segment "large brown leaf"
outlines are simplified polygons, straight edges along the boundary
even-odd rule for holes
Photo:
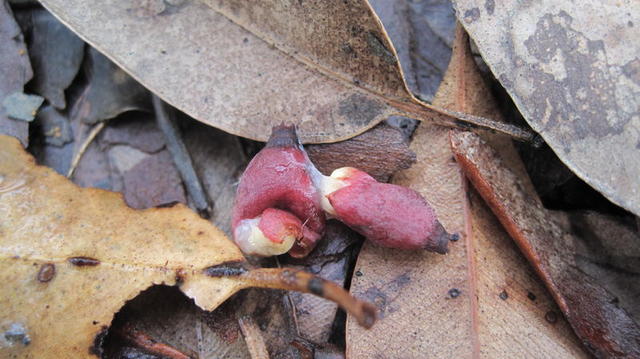
[[[368,129],[395,113],[419,119],[453,123],[456,117],[474,122],[482,119],[460,114],[448,115],[447,111],[433,108],[419,101],[407,90],[394,49],[377,17],[366,0],[294,1],[261,1],[239,0],[226,1],[198,0],[168,2],[160,0],[117,2],[70,0],[43,0],[43,4],[68,26],[167,102],[199,120],[237,135],[263,141],[268,137],[271,127],[285,121],[296,122],[303,142],[331,142],[352,137]]]
[[[509,93],[520,111],[533,129],[539,132],[563,162],[577,175],[606,196],[611,201],[640,216],[640,57],[640,46],[637,40],[640,36],[640,2],[630,0],[615,2],[592,0],[578,2],[547,0],[531,3],[514,0],[504,1],[487,0],[481,7],[478,1],[455,0],[458,17],[476,43],[484,59],[497,78]]]
[[[599,280],[582,271],[576,257],[578,240],[562,229],[558,222],[560,216],[545,209],[540,202],[535,200],[535,194],[523,191],[519,179],[502,162],[499,155],[477,136],[468,131],[457,136],[452,136],[452,143],[455,156],[466,174],[511,236],[516,242],[544,282],[577,334],[597,357],[617,358],[638,357],[640,353],[640,327],[625,308],[620,306],[618,298],[599,283]],[[600,280],[608,281],[608,277]]]
[[[465,183],[449,146],[448,129],[424,123],[416,131],[411,148],[417,153],[417,164],[394,178],[394,182],[413,188],[426,197],[434,207],[440,220],[449,232],[460,232],[461,240],[450,244],[450,253],[445,256],[423,252],[411,252],[381,248],[366,242],[357,261],[351,291],[377,304],[381,313],[379,323],[369,331],[361,331],[349,320],[347,328],[347,352],[350,357],[409,358],[442,357],[585,357],[584,352],[551,298],[498,222],[475,192],[467,193]],[[450,66],[436,97],[437,104],[494,118],[501,118],[473,62],[463,32],[459,31]],[[515,154],[511,144],[502,142],[503,151]]]

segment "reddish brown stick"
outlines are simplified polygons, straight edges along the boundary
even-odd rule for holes
[[[571,234],[564,233],[550,212],[545,209],[539,201],[535,200],[535,194],[527,193],[517,177],[503,164],[498,154],[477,135],[469,132],[456,132],[451,134],[451,142],[456,159],[469,179],[484,199],[541,278],[578,336],[589,350],[597,357],[626,357],[640,358],[640,326],[630,317],[626,311],[618,306],[614,296],[596,282],[594,278],[579,270],[574,261],[573,238]]]
[[[359,300],[351,295],[343,288],[332,282],[323,279],[307,272],[286,268],[264,268],[249,270],[237,266],[225,264],[204,269],[205,274],[212,277],[233,276],[244,282],[244,287],[256,287],[289,290],[313,294],[333,301],[355,318],[360,325],[369,329],[376,321],[376,308],[373,304]]]
[[[151,354],[157,355],[165,358],[174,359],[192,359],[192,357],[166,344],[160,343],[147,334],[137,329],[132,325],[126,325],[117,332],[121,337],[137,347]]]

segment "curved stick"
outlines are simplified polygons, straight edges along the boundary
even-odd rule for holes
[[[229,264],[223,264],[203,269],[205,274],[212,277],[233,277],[242,282],[244,287],[253,287],[290,290],[313,294],[332,301],[336,303],[347,312],[355,317],[358,323],[365,328],[371,328],[376,320],[376,308],[373,304],[362,301],[354,297],[343,288],[334,283],[304,271],[287,268],[263,268],[248,270],[237,265]]]

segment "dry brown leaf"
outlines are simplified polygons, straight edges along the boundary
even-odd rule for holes
[[[450,244],[450,253],[443,257],[436,254],[390,250],[365,243],[357,262],[351,288],[352,292],[377,304],[381,313],[379,323],[369,331],[359,330],[350,319],[347,328],[347,352],[350,357],[409,358],[440,357],[585,357],[584,352],[552,300],[529,266],[495,218],[474,192],[467,194],[463,177],[450,149],[448,129],[423,123],[416,131],[411,147],[419,159],[414,166],[395,177],[393,182],[416,189],[430,201],[447,231],[461,233],[461,240]],[[436,104],[493,118],[501,118],[469,54],[466,39],[459,30],[451,63],[436,97]],[[513,148],[506,147],[505,151],[513,153]]]
[[[352,137],[363,132],[393,114],[403,114],[422,120],[434,120],[454,124],[456,116],[475,123],[483,119],[433,108],[419,101],[407,90],[394,49],[377,17],[366,0],[288,1],[252,1],[244,0],[224,1],[202,0],[169,2],[158,0],[127,2],[113,2],[74,0],[43,0],[43,4],[56,16],[88,42],[101,51],[164,100],[198,120],[240,136],[265,141],[272,127],[286,120],[298,124],[300,138],[305,142],[331,142]],[[529,133],[512,128],[519,136],[530,137]]]
[[[70,85],[79,71],[84,55],[85,43],[43,8],[30,8],[24,9],[17,8],[16,17],[24,32],[28,34],[29,42],[29,57],[32,62],[35,75],[29,87],[36,93],[47,99],[48,103],[56,109],[62,109],[66,107],[65,91]]]
[[[78,100],[74,105],[72,113],[72,118],[79,118],[87,124],[95,124],[101,121],[114,118],[125,112],[135,110],[150,110],[150,93],[114,63],[94,48],[88,48],[84,71],[87,78],[87,84]]]
[[[409,168],[415,161],[415,155],[410,149],[407,141],[400,130],[386,124],[380,124],[372,129],[348,140],[330,144],[309,145],[304,147],[315,166],[323,173],[329,175],[336,169],[342,167],[355,167],[368,173],[379,181],[387,181],[392,174],[400,170]]]
[[[153,284],[176,285],[201,308],[211,310],[238,290],[252,286],[312,292],[340,303],[348,311],[361,318],[363,325],[371,326],[376,319],[372,306],[352,298],[339,286],[306,273],[292,270],[263,269],[249,270],[219,264],[244,262],[244,258],[237,247],[216,228],[183,206],[137,211],[127,207],[119,194],[91,188],[81,189],[51,169],[35,165],[34,159],[23,150],[17,139],[0,135],[0,279],[3,284],[0,305],[3,309],[0,315],[0,356],[36,357],[41,358],[87,357],[100,351],[101,341],[114,314],[126,301]]]
[[[573,1],[541,0],[530,3],[514,0],[487,0],[482,7],[476,0],[454,0],[458,17],[473,38],[485,61],[508,92],[527,121],[545,140],[559,157],[574,173],[606,196],[612,202],[640,215],[640,101],[640,46],[637,40],[640,36],[640,2],[632,0],[612,1],[589,0],[577,2]]]
[[[590,351],[597,357],[623,358],[640,356],[640,327],[626,309],[620,305],[617,297],[600,284],[599,280],[581,270],[576,257],[578,240],[569,233],[565,232],[558,221],[558,215],[545,209],[540,202],[535,200],[535,193],[527,192],[522,189],[519,178],[510,171],[502,162],[499,155],[478,137],[470,132],[453,135],[451,140],[456,158],[466,174],[520,248],[546,285],[571,325]]]
[[[2,103],[5,98],[14,93],[23,91],[23,86],[34,76],[25,45],[23,35],[20,28],[14,19],[10,8],[8,2],[2,1],[0,4],[0,53],[3,53],[0,57],[0,134],[5,134],[14,136],[20,139],[25,147],[29,144],[28,134],[29,126],[28,122],[9,118]]]

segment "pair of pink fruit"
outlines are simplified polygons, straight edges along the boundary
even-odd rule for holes
[[[298,140],[294,126],[281,125],[273,128],[271,136],[265,147],[251,161],[240,179],[232,217],[232,228],[235,242],[245,254],[263,256],[277,255],[287,253],[294,257],[304,257],[314,248],[318,240],[323,236],[326,218],[336,218],[375,243],[387,247],[405,249],[424,249],[444,254],[451,237],[438,221],[434,211],[424,198],[411,189],[391,184],[378,182],[365,172],[349,167],[337,169],[329,176],[323,176],[311,162]]]

